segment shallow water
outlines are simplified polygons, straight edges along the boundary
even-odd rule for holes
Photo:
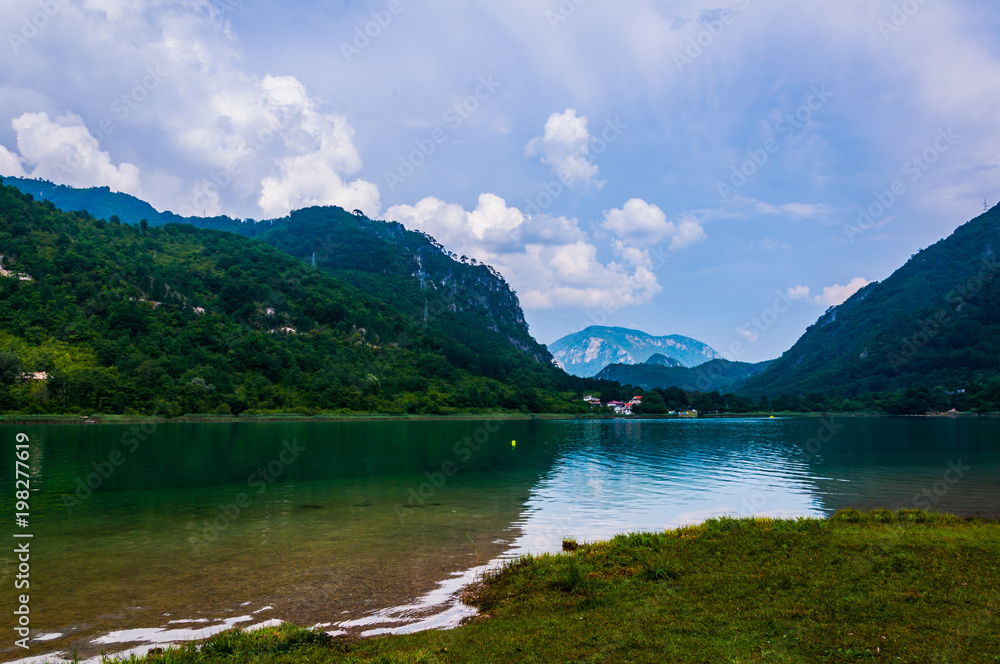
[[[20,431],[31,436],[31,535],[31,651],[0,643],[2,661],[77,648],[81,656],[184,640],[235,624],[249,626],[279,619],[365,633],[453,624],[469,611],[454,601],[454,592],[491,561],[524,553],[558,550],[565,535],[587,542],[630,531],[664,529],[723,514],[826,515],[841,507],[924,507],[963,514],[1000,515],[1000,419],[805,418],[772,420],[420,422],[358,422],[0,427],[9,452],[0,460],[0,511],[13,524],[14,435]],[[0,609],[13,626],[15,558],[9,548],[0,560]]]

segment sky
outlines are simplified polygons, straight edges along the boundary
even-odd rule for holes
[[[0,26],[0,174],[42,178],[78,187],[108,186],[181,214],[271,219],[309,205],[337,205],[429,233],[451,250],[494,265],[517,292],[534,336],[545,344],[591,325],[631,327],[655,334],[681,334],[705,341],[731,360],[758,361],[779,357],[824,312],[870,282],[884,279],[916,252],[945,237],[1000,199],[1000,4],[984,0],[637,0],[623,4],[600,0],[370,0],[3,0]]]

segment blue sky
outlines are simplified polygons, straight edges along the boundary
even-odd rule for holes
[[[870,281],[883,279],[914,254],[997,202],[1000,158],[1000,5],[972,0],[852,0],[804,3],[787,0],[638,0],[625,4],[594,0],[271,2],[236,0],[6,0],[0,23],[0,174],[35,176],[77,186],[107,185],[180,213],[267,218],[310,204],[336,204],[427,231],[456,252],[494,264],[518,292],[535,337],[546,343],[594,323],[633,327],[657,334],[686,334],[711,344],[730,359],[756,361],[779,356],[828,308]]]

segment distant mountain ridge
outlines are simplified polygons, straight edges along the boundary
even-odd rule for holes
[[[958,228],[952,235],[913,255],[908,262],[883,281],[866,286],[840,306],[829,309],[803,336],[766,371],[748,381],[741,391],[748,395],[831,393],[850,397],[862,393],[939,387],[952,393],[979,383],[1000,396],[1000,206],[996,206]]]
[[[655,336],[638,330],[616,327],[591,326],[581,331],[561,338],[548,347],[558,364],[571,374],[583,377],[595,376],[605,367],[612,364],[641,364],[658,354],[674,360],[684,367],[693,367],[723,357],[709,346],[697,340],[679,335]]]
[[[766,370],[771,361],[753,364],[716,359],[696,367],[668,366],[647,363],[635,365],[615,364],[607,366],[595,376],[599,380],[616,381],[623,385],[631,385],[645,390],[677,388],[690,392],[702,392],[707,393],[715,391],[722,393],[734,392],[750,378]]]

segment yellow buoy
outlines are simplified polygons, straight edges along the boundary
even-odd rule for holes
[[[514,447],[516,446],[516,441],[514,440],[513,439],[511,444],[513,448]]]

